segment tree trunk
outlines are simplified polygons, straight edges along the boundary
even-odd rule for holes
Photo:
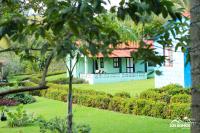
[[[68,133],[72,133],[72,120],[73,116],[72,111],[72,81],[73,77],[71,72],[69,72],[69,84],[68,99]]]
[[[191,57],[192,75],[192,119],[193,123],[191,126],[191,133],[200,133],[200,0],[191,0],[191,39],[192,45],[190,53]]]

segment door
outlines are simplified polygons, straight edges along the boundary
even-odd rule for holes
[[[134,73],[135,71],[135,66],[133,58],[126,58],[126,72],[129,73]]]

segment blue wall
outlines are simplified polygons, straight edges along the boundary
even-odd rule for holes
[[[191,71],[191,65],[189,61],[186,65],[187,55],[187,53],[185,53],[184,56],[184,63],[185,61],[184,67],[185,65],[184,70],[184,80],[185,88],[190,88],[192,85]]]

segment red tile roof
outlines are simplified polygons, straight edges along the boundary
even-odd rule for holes
[[[190,18],[191,17],[190,12],[187,11],[183,13],[183,16]]]
[[[126,43],[119,44],[116,49],[113,50],[111,54],[110,54],[107,56],[111,58],[118,57],[131,57],[131,55],[134,51],[135,53],[139,47],[139,43],[135,42],[132,42],[130,41]],[[148,40],[144,41],[145,43],[151,45],[152,49],[153,47],[153,41],[151,40]],[[96,57],[100,58],[105,56],[101,53],[97,54],[99,55],[96,55]],[[91,54],[90,57],[92,57]]]

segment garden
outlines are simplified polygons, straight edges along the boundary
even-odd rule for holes
[[[124,132],[131,133],[135,132],[139,133],[146,132],[163,132],[167,133],[170,132],[183,133],[181,132],[189,133],[189,128],[171,128],[169,125],[172,120],[179,118],[183,120],[191,116],[190,102],[191,98],[190,89],[185,89],[178,85],[169,85],[162,88],[156,89],[152,86],[149,88],[141,87],[141,83],[153,84],[154,80],[153,79],[138,81],[121,82],[125,85],[123,89],[119,85],[119,83],[105,84],[104,85],[107,86],[99,90],[93,89],[96,86],[104,86],[103,84],[89,85],[84,80],[78,79],[74,79],[73,99],[74,109],[74,116],[75,124],[80,131],[86,130],[93,133],[112,132],[122,133]],[[41,91],[35,91],[28,93],[11,94],[2,98],[0,104],[8,120],[1,122],[0,132],[8,132],[18,133],[41,132],[45,128],[49,130],[54,128],[52,127],[44,127],[51,121],[55,121],[55,123],[62,123],[62,119],[66,118],[67,107],[66,107],[68,88],[67,83],[59,84],[66,75],[61,72],[53,73],[49,73],[47,78],[49,89]],[[22,75],[10,76],[8,79],[14,83],[12,84],[20,84],[26,86],[33,86],[37,85],[39,75],[33,74],[35,75]],[[20,125],[20,120],[24,119],[21,115],[25,117],[29,116],[31,118],[27,118],[27,123]],[[55,125],[54,129],[59,126],[66,129],[65,124],[61,125]],[[109,93],[108,89],[117,90],[115,93]],[[135,92],[129,93],[128,92],[132,86]],[[86,85],[91,88],[85,89]],[[137,127],[145,127],[145,129],[139,128]],[[7,108],[4,108],[6,104]],[[25,111],[25,114],[21,113]],[[45,124],[41,123],[45,121]],[[52,126],[52,123],[48,124]],[[106,88],[108,87],[106,92]],[[18,115],[20,116],[13,116]]]
[[[190,132],[189,128],[181,127],[170,127],[171,122],[187,122],[194,117],[195,121],[199,122],[197,115],[191,115],[191,112],[200,112],[198,103],[194,99],[191,107],[191,96],[199,91],[192,91],[176,84],[172,84],[159,88],[154,88],[154,79],[113,83],[106,83],[91,85],[85,80],[79,78],[83,72],[76,74],[76,69],[82,69],[85,73],[102,74],[106,72],[99,70],[104,68],[105,63],[101,59],[109,57],[113,58],[113,63],[111,63],[113,71],[107,71],[109,72],[141,74],[146,78],[155,72],[155,66],[164,66],[174,61],[170,59],[173,55],[163,51],[173,49],[174,47],[175,51],[179,49],[186,54],[186,62],[190,62],[190,57],[198,62],[197,58],[190,56],[190,41],[200,39],[190,39],[188,33],[189,25],[186,21],[190,17],[183,15],[189,6],[185,1],[179,0],[120,0],[117,2],[113,0],[22,0],[0,0],[0,105],[1,113],[0,132],[5,133],[103,133],[150,133],[155,132],[172,133],[186,133]],[[163,54],[156,51],[157,47],[153,45],[154,39],[160,44]],[[195,72],[192,78],[196,78],[193,89],[199,88],[198,76]],[[122,66],[122,57],[127,58],[126,63],[126,71]],[[200,132],[198,126],[191,126],[193,133]],[[84,60],[84,68],[78,63]],[[114,55],[114,50],[123,50]],[[89,61],[92,66],[86,66]],[[177,44],[174,44],[174,39],[176,39]],[[87,56],[93,60],[87,60]],[[163,73],[156,71],[160,75]]]

